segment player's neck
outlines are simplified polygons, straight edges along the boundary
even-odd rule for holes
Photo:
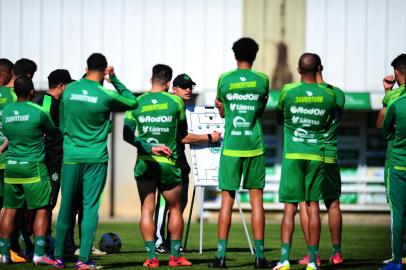
[[[167,91],[167,87],[166,85],[152,84],[151,89],[150,91],[153,92],[165,92]]]
[[[316,76],[312,75],[302,75],[301,77],[301,81],[305,83],[318,83],[317,80]]]
[[[322,74],[318,73],[316,76],[316,79],[317,83],[324,83],[324,82]]]
[[[103,75],[98,72],[88,72],[85,78],[88,80],[99,82],[103,79]]]
[[[17,97],[17,102],[21,102],[30,101],[30,99],[23,97]]]
[[[50,89],[46,92],[57,100],[59,100],[62,94],[62,91],[60,89],[56,88],[52,88]]]
[[[250,69],[252,68],[252,64],[248,62],[244,61],[237,61],[237,65],[238,69]]]
[[[14,87],[14,82],[16,78],[16,76],[11,77],[13,78],[4,86],[10,87]]]

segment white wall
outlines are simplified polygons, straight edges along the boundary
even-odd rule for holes
[[[306,51],[317,53],[321,56],[325,69],[325,80],[350,91],[382,91],[382,78],[387,74],[392,74],[393,70],[390,65],[391,61],[398,55],[406,52],[406,1],[402,0],[307,0],[306,35],[305,47]]]
[[[132,91],[141,91],[149,87],[149,79],[152,66],[157,63],[169,64],[174,70],[174,75],[186,72],[197,82],[196,92],[206,89],[212,89],[216,87],[218,75],[235,66],[231,49],[232,43],[242,35],[242,0],[86,0],[0,0],[0,56],[15,61],[22,57],[30,58],[37,62],[39,69],[33,80],[37,88],[45,89],[47,85],[47,76],[53,69],[64,68],[69,69],[74,78],[80,78],[84,72],[86,58],[93,52],[101,52],[105,54],[110,64],[114,65],[118,76]]]

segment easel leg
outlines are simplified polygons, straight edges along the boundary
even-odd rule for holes
[[[200,197],[200,237],[199,250],[199,254],[202,254],[202,249],[203,231],[203,212],[204,194],[204,188],[202,185],[200,188],[201,192]]]
[[[188,221],[186,231],[184,245],[184,250],[186,250],[190,226],[192,213],[193,209],[195,196],[196,188],[197,187],[194,187],[192,197],[188,219]]]
[[[236,200],[238,207],[241,219],[242,220],[244,229],[249,246],[250,250],[252,255],[254,255],[254,253],[250,237],[248,231],[247,227],[243,214],[240,203],[240,199],[239,192],[236,192]]]

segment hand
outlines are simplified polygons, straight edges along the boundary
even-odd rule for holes
[[[390,91],[394,86],[396,82],[395,77],[392,75],[388,75],[383,78],[383,86],[385,90],[385,92],[388,91]]]
[[[105,70],[105,79],[110,82],[110,78],[115,75],[114,71],[114,67],[112,66],[108,66]]]
[[[221,117],[224,118],[224,106],[222,102],[217,99],[215,99],[215,106],[218,110]]]
[[[216,131],[215,131],[211,134],[212,140],[213,143],[217,143],[221,138],[221,133]]]
[[[153,146],[151,150],[153,155],[162,156],[170,157],[172,155],[172,151],[166,146]]]

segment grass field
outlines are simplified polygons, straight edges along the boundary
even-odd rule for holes
[[[328,230],[324,224],[320,244],[320,252],[322,260],[322,269],[377,269],[383,260],[390,257],[390,243],[389,226],[358,226],[350,225],[344,227],[343,249],[345,262],[342,266],[333,266],[328,263],[331,247]],[[97,246],[102,233],[113,232],[120,234],[123,245],[121,252],[117,254],[110,254],[104,257],[94,259],[98,265],[103,265],[105,269],[143,269],[142,264],[146,257],[141,236],[139,230],[138,224],[116,224],[101,224],[98,228],[95,242]],[[198,251],[199,231],[199,224],[193,224],[187,246],[191,252],[184,255],[194,264],[193,269],[207,269],[207,265],[216,255],[216,240],[217,226],[213,224],[204,224],[204,235],[203,254],[199,255]],[[234,269],[253,269],[253,258],[250,254],[247,241],[241,224],[234,224],[231,229],[227,259],[228,267]],[[279,225],[267,225],[265,243],[266,249],[265,253],[268,260],[276,261],[279,257]],[[296,227],[291,255],[291,262],[295,263],[292,269],[305,269],[305,266],[298,265],[294,262],[304,255],[306,251],[300,228]],[[32,264],[19,264],[21,265],[0,266],[0,269],[33,269]],[[169,254],[159,254],[161,269],[167,269]],[[73,268],[74,262],[68,262],[68,268]],[[48,266],[43,266],[42,269],[53,269]]]

